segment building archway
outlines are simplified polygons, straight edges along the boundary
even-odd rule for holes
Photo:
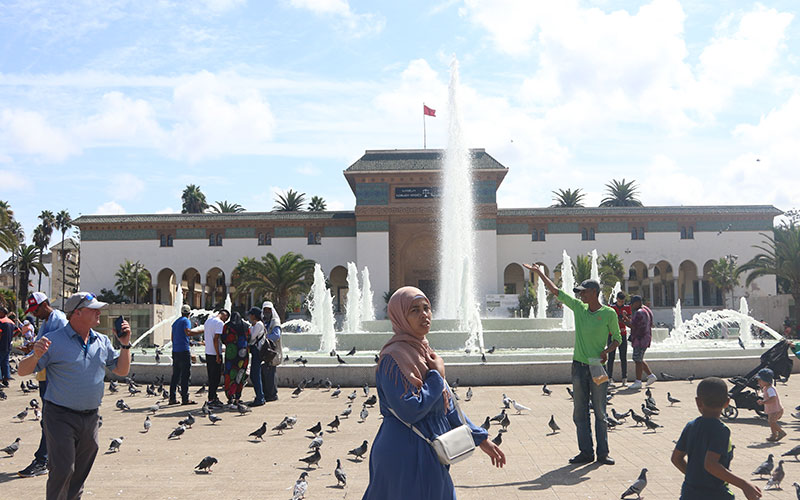
[[[504,294],[520,294],[524,292],[525,286],[525,274],[522,266],[516,263],[510,263],[505,267],[503,280],[504,286]]]
[[[414,286],[420,289],[430,300],[435,311],[438,292],[438,278],[439,274],[437,258],[438,254],[438,241],[436,235],[431,231],[421,231],[417,230],[406,235],[407,237],[399,252],[399,259],[398,274],[402,280],[398,287],[405,286]]]
[[[724,299],[722,290],[715,285],[708,277],[710,276],[712,267],[713,267],[716,261],[712,259],[706,262],[703,267],[703,276],[701,281],[703,289],[703,306],[708,306],[715,307],[724,305],[723,301]]]
[[[206,274],[205,286],[207,287],[207,292],[205,298],[205,304],[203,304],[203,308],[208,309],[214,309],[223,305],[228,290],[224,271],[217,267],[212,267]]]
[[[676,298],[675,295],[675,278],[671,264],[663,259],[654,265],[652,272],[653,276],[652,281],[653,296],[652,303],[654,307],[674,307]]]
[[[638,295],[642,298],[645,303],[651,302],[650,286],[650,279],[647,265],[641,261],[634,261],[628,269],[628,279],[626,280],[627,288],[627,292],[629,296]]]
[[[347,269],[343,266],[337,264],[330,272],[328,278],[329,285],[333,300],[334,312],[338,313],[343,312],[348,290],[347,277]]]
[[[149,270],[143,268],[139,272],[142,274],[146,275],[150,284],[148,288],[146,289],[139,288],[137,296],[134,302],[141,304],[147,304],[152,303],[153,299],[153,290],[156,285],[153,281],[153,277]]]
[[[695,263],[690,260],[685,260],[679,265],[678,280],[678,292],[682,305],[687,306],[700,306],[700,294],[697,267]]]
[[[183,304],[188,304],[192,309],[202,308],[201,301],[202,290],[200,281],[201,277],[197,269],[190,267],[185,270],[182,274],[181,281],[181,288],[183,292],[184,300]]]
[[[163,268],[157,275],[157,280],[155,284],[155,296],[154,301],[158,304],[166,304],[170,305],[174,303],[176,286],[176,273],[169,268]]]

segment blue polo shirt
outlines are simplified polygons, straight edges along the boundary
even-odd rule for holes
[[[172,352],[186,352],[190,350],[189,338],[184,331],[192,328],[191,322],[187,316],[180,316],[172,325]]]
[[[114,368],[117,364],[119,353],[114,350],[111,342],[107,336],[91,330],[86,344],[68,323],[63,328],[50,332],[45,335],[51,342],[49,349],[38,361],[36,367],[37,372],[47,368],[47,385],[44,400],[78,411],[97,409],[101,405],[104,388],[105,368]]]

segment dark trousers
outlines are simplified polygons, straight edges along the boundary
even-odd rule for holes
[[[191,360],[190,351],[172,352],[173,369],[170,387],[170,401],[176,401],[176,387],[180,381],[180,394],[184,402],[189,400],[189,396],[188,392],[189,384]]]
[[[623,380],[627,379],[627,346],[628,344],[627,335],[622,335],[622,341],[616,350],[610,352],[608,355],[607,367],[606,368],[609,378],[609,379],[613,381],[613,370],[616,351],[619,350],[622,376]],[[607,345],[610,345],[612,341],[612,337],[609,335]]]
[[[208,380],[208,401],[214,401],[218,400],[217,391],[220,385],[222,369],[222,362],[217,362],[216,355],[206,353],[206,364]]]
[[[39,462],[44,463],[48,462],[48,455],[47,451],[46,438],[44,428],[44,422],[43,418],[40,422],[41,430],[41,434],[40,443],[38,448],[34,455],[34,459]],[[39,381],[39,389],[40,399],[44,405],[44,397],[47,385],[47,381]]]
[[[7,381],[10,377],[10,365],[9,363],[10,351],[0,351],[0,373],[3,381]]]
[[[251,383],[252,383],[255,395],[254,398],[254,402],[259,403],[264,402],[265,399],[263,387],[262,371],[263,367],[259,350],[256,346],[250,346],[251,357],[251,361],[249,366]]]
[[[265,399],[267,401],[273,401],[278,399],[278,394],[276,380],[276,366],[270,366],[267,364],[263,364],[261,369],[262,383]]]
[[[97,412],[82,414],[45,402],[43,413],[44,428],[48,445],[50,469],[46,487],[46,500],[78,500],[82,497],[84,483],[90,472],[98,450],[98,426],[99,416]]]

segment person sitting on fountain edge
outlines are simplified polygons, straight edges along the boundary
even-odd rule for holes
[[[608,380],[598,385],[594,382],[590,369],[590,364],[606,363],[609,353],[614,351],[621,342],[617,313],[610,307],[602,305],[599,301],[600,284],[594,280],[585,280],[572,291],[580,296],[580,300],[560,289],[548,278],[536,264],[523,264],[526,268],[536,273],[551,293],[557,296],[558,300],[573,311],[575,322],[575,343],[571,373],[573,388],[573,420],[576,426],[579,454],[568,461],[572,464],[584,464],[594,461],[594,455],[590,421],[589,405],[590,399],[595,413],[595,430],[597,445],[597,462],[606,465],[612,465],[616,462],[609,456],[606,414]],[[611,335],[611,342],[607,343],[608,335]]]

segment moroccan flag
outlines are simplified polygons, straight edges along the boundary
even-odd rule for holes
[[[423,105],[423,111],[424,115],[435,117],[436,115],[436,111],[433,109],[425,105]]]

